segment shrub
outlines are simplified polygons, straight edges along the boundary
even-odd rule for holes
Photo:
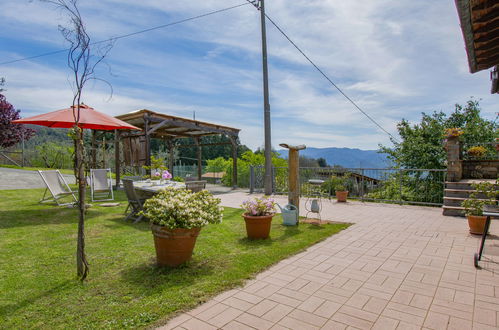
[[[183,228],[187,229],[205,226],[210,223],[220,223],[222,220],[223,207],[220,206],[220,199],[214,197],[206,190],[194,193],[189,190],[181,189],[176,189],[169,186],[152,198],[148,199],[144,204],[144,210],[140,213],[148,218],[151,223],[169,228],[170,229]]]

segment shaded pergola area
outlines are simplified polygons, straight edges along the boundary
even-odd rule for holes
[[[455,0],[465,43],[469,67],[471,73],[477,72],[494,67],[491,73],[492,86],[491,93],[499,93],[499,2],[496,0]]]
[[[184,148],[188,147],[197,149],[197,176],[200,181],[202,177],[202,148],[206,146],[225,145],[232,145],[233,170],[232,177],[233,186],[237,187],[237,148],[239,129],[201,121],[177,117],[144,109],[121,115],[115,117],[119,119],[142,129],[140,132],[118,132],[119,138],[123,144],[124,165],[129,166],[136,167],[145,165],[150,166],[151,148],[151,139],[155,138],[163,140],[169,152],[169,162],[168,166],[174,176],[174,152],[176,148]],[[209,143],[202,143],[201,137],[212,135],[219,135],[228,137],[229,142]],[[192,138],[194,142],[193,144],[177,144],[176,140]],[[119,162],[117,160],[116,176],[116,184],[118,185],[120,180],[119,173],[120,173]],[[116,159],[119,160],[120,151],[118,145],[115,149]]]

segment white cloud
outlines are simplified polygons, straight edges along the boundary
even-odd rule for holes
[[[483,100],[484,114],[493,118],[497,110],[495,98],[489,94],[488,72],[469,75],[467,68],[466,55],[455,8],[452,1],[326,0],[267,1],[267,12],[339,87],[392,134],[396,134],[396,122],[403,118],[418,120],[421,112],[437,110],[452,111],[454,103],[463,103],[472,95]],[[91,83],[86,93],[86,102],[97,108],[117,114],[143,108],[190,117],[195,110],[197,118],[243,129],[241,141],[253,148],[263,145],[263,123],[259,12],[250,5],[233,10],[118,41],[107,59],[114,75],[101,66],[98,75],[113,84],[114,97],[107,103],[108,90],[105,85]],[[273,145],[280,142],[301,143],[316,147],[343,146],[375,149],[379,143],[388,143],[387,136],[350,104],[305,60],[271,24],[267,24],[268,37]],[[84,19],[94,41],[174,21],[245,2],[235,0],[173,1],[151,0],[104,0],[80,1]],[[57,25],[65,22],[63,15],[44,3],[5,0],[0,3],[0,42],[6,40],[0,52],[0,62],[64,47]],[[63,55],[0,67],[0,75],[7,78],[7,98],[25,114],[52,110],[66,106],[71,95]]]

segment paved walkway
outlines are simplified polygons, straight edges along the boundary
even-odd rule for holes
[[[466,219],[441,216],[441,208],[435,208],[352,202],[341,204],[325,202],[322,218],[337,221],[353,222],[354,225],[299,254],[282,261],[258,275],[243,287],[225,292],[193,310],[172,319],[163,329],[310,329],[499,329],[499,264],[492,261],[492,248],[486,251],[486,260],[481,262],[483,269],[475,270],[472,259],[480,240],[468,234]],[[219,195],[224,205],[237,207],[248,195],[241,192]],[[497,233],[499,229],[495,223],[490,232]]]

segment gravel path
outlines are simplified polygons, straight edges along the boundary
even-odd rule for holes
[[[45,185],[38,172],[34,171],[20,170],[21,169],[4,168],[0,167],[0,190],[21,189],[44,188]],[[73,175],[62,174],[68,183],[74,183],[75,180]]]

